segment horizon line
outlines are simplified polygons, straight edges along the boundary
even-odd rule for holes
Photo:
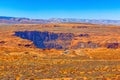
[[[103,19],[91,18],[78,18],[72,17],[74,18],[70,17],[68,17],[64,18],[66,17],[63,18],[61,17],[62,18],[58,17],[54,18],[56,17],[46,18],[36,18],[24,17],[20,16],[22,17],[18,16],[0,16],[0,17],[4,17],[15,18],[22,18],[35,19],[42,19],[46,20],[53,19],[79,19],[83,20],[81,19],[86,20],[114,20],[119,21],[120,19]]]

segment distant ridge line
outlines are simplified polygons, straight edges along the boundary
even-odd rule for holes
[[[0,16],[0,23],[13,24],[39,24],[54,23],[83,23],[98,24],[113,25],[120,25],[120,20],[105,20],[103,19],[104,20],[100,19],[101,20],[93,19],[83,19],[69,18],[57,18],[43,19],[33,19],[22,17],[14,17],[4,16]]]

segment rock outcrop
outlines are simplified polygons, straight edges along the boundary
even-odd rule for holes
[[[90,42],[79,42],[75,45],[74,46],[70,45],[72,44],[72,39],[73,41],[76,36],[79,37],[89,37],[89,35],[87,34],[82,34],[76,35],[72,33],[60,33],[46,32],[32,31],[23,31],[25,32],[18,31],[20,32],[15,32],[15,36],[22,37],[20,38],[27,39],[33,41],[33,42],[36,46],[36,47],[44,49],[47,49],[45,48],[49,49],[53,48],[58,49],[71,49],[86,48],[95,48],[99,47],[98,44]]]
[[[34,43],[36,47],[43,49],[53,49],[51,48],[58,49],[64,49],[64,50],[68,49],[72,49],[85,48],[95,48],[104,47],[108,48],[115,49],[120,47],[120,44],[118,43],[107,43],[107,42],[102,45],[99,44],[101,43],[97,43],[90,41],[82,42],[78,40],[78,42],[74,45],[71,44],[75,41],[76,37],[79,39],[80,38],[87,38],[91,35],[87,34],[76,34],[78,35],[71,33],[59,33],[47,32],[31,31],[27,31],[21,32],[23,31],[17,31],[19,32],[15,32],[15,36],[22,37],[20,38],[27,39],[33,41],[33,43]],[[23,45],[26,47],[30,47],[29,43],[28,45]]]

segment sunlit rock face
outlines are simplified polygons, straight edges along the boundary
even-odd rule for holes
[[[82,48],[96,48],[101,47],[97,44],[89,41],[87,42],[79,42],[74,46],[72,46],[73,49]]]
[[[89,35],[87,34],[82,34],[76,35],[72,33],[60,33],[46,32],[32,31],[23,31],[25,32],[21,31],[17,31],[19,32],[15,32],[15,36],[22,37],[20,38],[27,39],[33,41],[34,45],[39,48],[44,49],[52,49],[50,48],[59,49],[70,49],[85,48],[95,48],[100,47],[96,44],[91,42],[80,42],[73,46],[71,46],[72,42],[76,36],[79,37],[89,37]]]

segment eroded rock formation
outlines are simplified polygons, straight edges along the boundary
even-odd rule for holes
[[[96,44],[91,42],[79,42],[75,45],[74,46],[70,45],[72,44],[72,39],[73,41],[76,36],[79,37],[89,37],[89,35],[87,34],[82,34],[76,35],[72,33],[60,33],[46,32],[32,31],[23,31],[25,32],[18,31],[20,32],[15,32],[15,36],[22,37],[20,38],[27,39],[33,41],[33,42],[36,46],[36,47],[44,49],[48,48],[47,49],[55,48],[56,49],[70,49],[85,48],[95,48],[100,47]]]
[[[76,34],[78,35],[71,33],[59,33],[47,32],[31,31],[23,31],[25,32],[19,31],[19,32],[15,32],[15,36],[22,37],[20,38],[27,39],[33,41],[33,43],[34,43],[36,47],[43,49],[52,49],[50,48],[59,49],[66,49],[64,50],[68,49],[72,49],[85,48],[94,48],[103,47],[115,49],[120,47],[120,44],[118,43],[104,43],[104,45],[99,45],[99,43],[91,42],[93,41],[82,42],[78,40],[78,42],[74,45],[71,44],[75,41],[76,36],[79,40],[79,38],[89,38],[90,35],[88,34]],[[28,45],[25,45],[25,47],[30,47],[29,43]]]

